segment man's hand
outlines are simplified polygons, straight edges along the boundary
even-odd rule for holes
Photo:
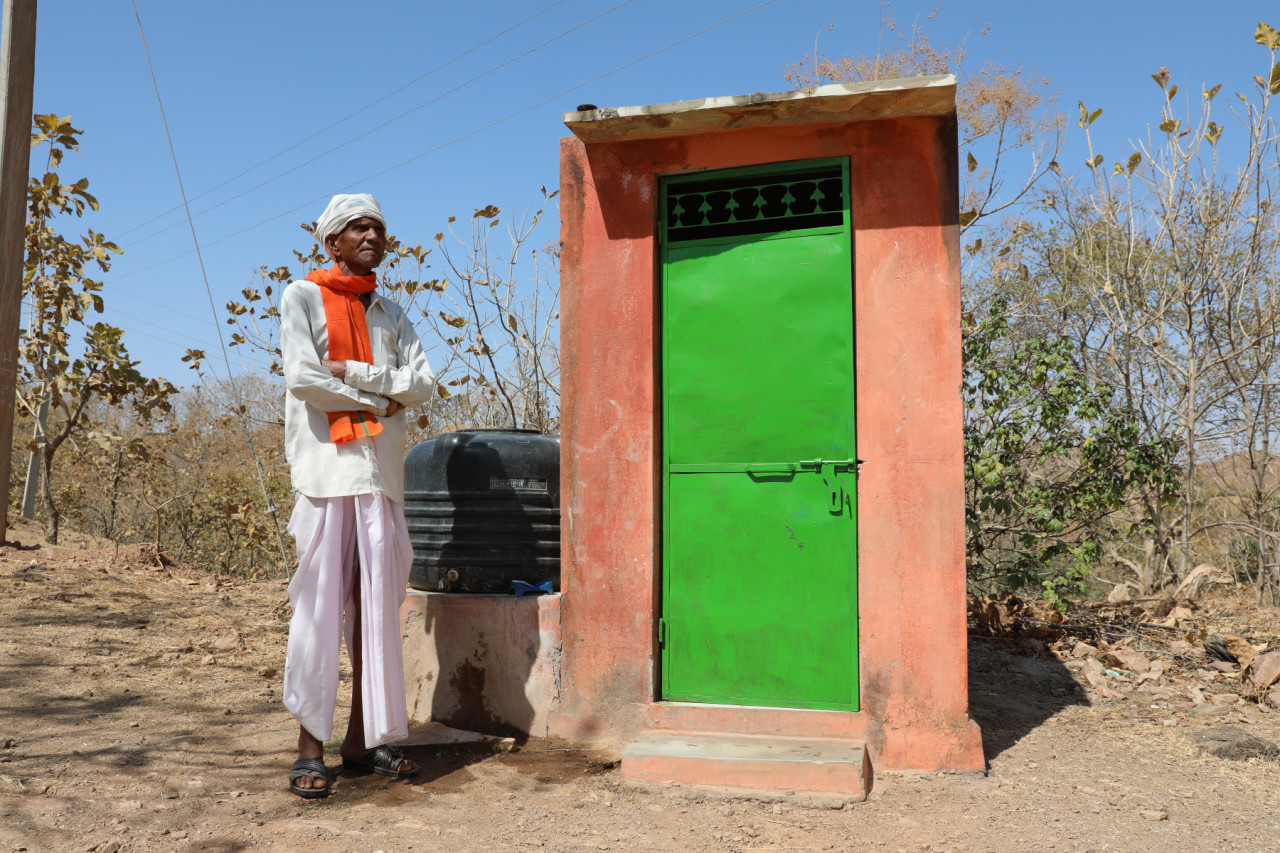
[[[337,379],[341,381],[345,381],[346,369],[346,362],[325,359],[321,361],[322,367],[328,370]],[[388,397],[388,403],[384,417],[389,417],[403,410],[406,407],[401,403]]]

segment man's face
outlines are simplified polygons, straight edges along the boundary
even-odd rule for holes
[[[379,221],[370,217],[362,217],[352,221],[338,234],[327,237],[325,243],[330,254],[347,275],[367,275],[380,264],[385,254],[386,244],[385,228]]]

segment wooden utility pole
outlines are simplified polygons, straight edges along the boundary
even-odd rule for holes
[[[0,507],[0,540],[6,539],[8,528],[9,496],[20,317],[22,300],[27,187],[32,116],[37,0],[4,0],[0,36],[0,487],[3,491]]]

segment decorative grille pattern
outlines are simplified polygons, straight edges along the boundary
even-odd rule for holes
[[[817,171],[805,171],[786,174],[742,176],[668,184],[666,211],[667,242],[676,242],[727,236],[754,235],[842,225],[845,207],[844,184],[840,167],[836,165]]]

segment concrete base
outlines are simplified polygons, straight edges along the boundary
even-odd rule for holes
[[[645,732],[693,732],[807,738],[864,740],[866,732],[866,717],[862,712],[832,711],[698,703],[656,702],[646,707]]]
[[[410,591],[401,612],[407,701],[410,718],[415,722],[434,721],[467,730],[499,735],[547,737],[549,732],[549,719],[558,702],[560,690],[560,594],[522,597]]]
[[[516,744],[516,738],[492,735],[452,728],[441,723],[432,721],[415,725],[410,728],[408,736],[405,740],[397,742],[396,746],[426,746],[446,748],[471,749],[496,752],[509,752]]]
[[[641,735],[624,750],[621,770],[625,776],[635,779],[755,789],[833,793],[860,798],[870,791],[871,773],[864,745],[859,741],[813,738],[760,737],[747,735],[674,732],[663,733],[652,732]]]
[[[646,708],[645,730],[623,750],[622,774],[635,779],[756,789],[833,793],[863,799],[872,787],[872,773],[865,745],[866,718],[862,713],[694,703],[657,702]]]

